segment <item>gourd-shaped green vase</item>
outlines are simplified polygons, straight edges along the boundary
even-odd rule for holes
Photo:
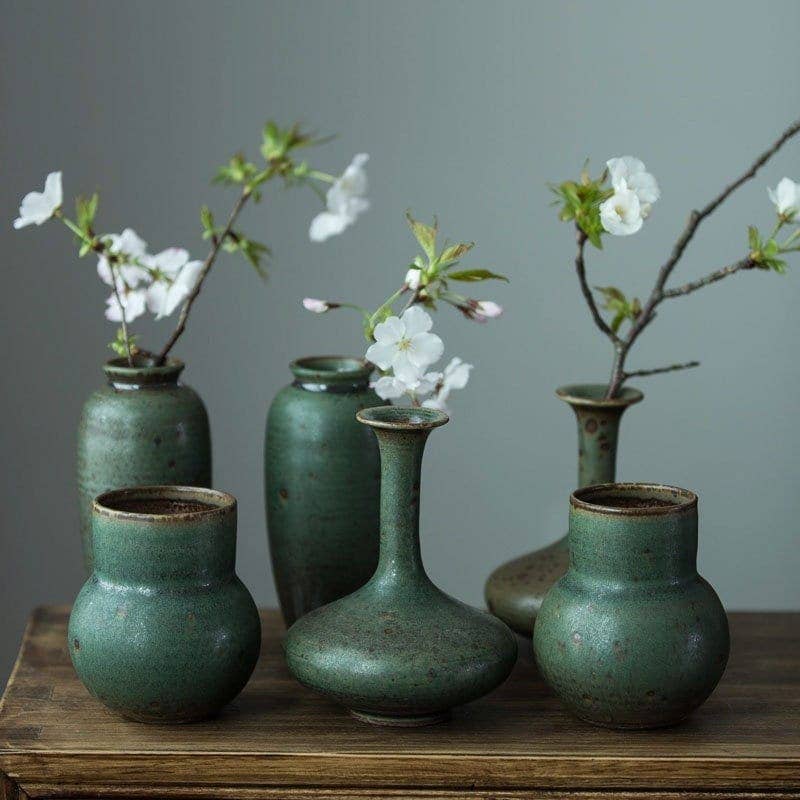
[[[452,709],[488,693],[507,678],[518,655],[515,637],[501,621],[449,597],[433,584],[424,570],[420,554],[419,525],[421,464],[425,442],[431,430],[448,421],[446,413],[424,408],[379,407],[358,412],[358,420],[374,430],[380,447],[382,476],[381,489],[380,555],[377,569],[367,584],[349,596],[307,614],[290,629],[284,642],[288,667],[301,683],[346,706],[357,718],[376,725],[417,726],[443,721]]]
[[[654,484],[609,484],[576,490],[571,497],[569,524],[570,569],[548,593],[537,615],[533,640],[536,659],[542,676],[575,715],[597,725],[615,728],[647,728],[667,726],[679,722],[705,701],[723,675],[729,652],[728,622],[721,603],[712,587],[697,573],[697,498],[691,491]]]
[[[614,400],[603,399],[607,386],[598,384],[578,384],[558,388],[556,395],[570,405],[575,413],[578,432],[578,487],[614,482],[619,428],[622,415],[627,408],[643,399],[643,394],[634,388],[624,387]],[[488,578],[485,588],[487,607],[519,634],[530,637],[538,610],[550,587],[566,572],[570,560],[566,535],[552,544],[516,558],[497,568]]]
[[[106,706],[128,718],[145,722],[189,722],[212,716],[240,692],[254,669],[260,650],[260,619],[251,595],[235,574],[236,532],[236,501],[231,495],[208,489],[181,487],[143,487],[113,491],[99,496],[93,506],[94,569],[75,601],[69,623],[68,646],[76,672],[88,690]]]
[[[375,570],[378,555],[379,455],[374,436],[354,419],[357,411],[383,403],[368,385],[373,366],[360,359],[336,356],[300,358],[290,365],[295,381],[281,390],[272,402],[267,419],[264,455],[265,499],[269,544],[274,577],[286,627],[305,613],[344,596],[365,584]]]
[[[92,567],[92,503],[96,496],[111,489],[150,485],[178,485],[210,487],[212,479],[211,443],[208,416],[202,400],[194,390],[178,381],[184,366],[181,361],[169,359],[165,365],[156,367],[151,357],[137,356],[131,368],[125,359],[112,359],[103,367],[107,380],[106,385],[93,393],[84,404],[78,432],[77,453],[77,479],[79,494],[80,527],[85,565],[88,573]]]

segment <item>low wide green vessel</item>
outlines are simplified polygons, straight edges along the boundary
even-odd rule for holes
[[[93,505],[94,570],[76,599],[69,621],[68,647],[76,672],[87,689],[106,706],[132,720],[163,723],[190,722],[214,715],[240,692],[251,675],[259,655],[261,636],[259,615],[251,595],[235,574],[237,500],[225,492],[190,487],[144,487],[113,491],[100,496]]]
[[[339,356],[320,356],[297,359],[290,366],[295,381],[280,391],[271,404],[267,418],[264,453],[265,500],[270,556],[282,613],[287,627],[307,612],[345,596],[366,583],[377,565],[378,549],[380,464],[377,446],[371,432],[356,422],[356,412],[383,403],[368,385],[373,366],[361,359]]]
[[[570,569],[548,593],[537,616],[533,641],[536,660],[543,677],[575,715],[596,725],[614,728],[651,728],[677,724],[707,699],[724,673],[729,653],[729,634],[726,614],[713,588],[697,573],[697,496],[687,490],[655,484],[607,484],[577,490],[571,497],[569,524]]]
[[[447,720],[452,709],[490,692],[507,678],[517,658],[515,635],[500,621],[445,594],[432,583],[422,564],[419,536],[420,485],[423,448],[431,430],[449,421],[447,415],[434,409],[389,407],[362,410],[357,419],[374,430],[380,447],[382,471],[381,488],[380,563],[369,582],[351,595],[307,614],[294,624],[287,634],[285,645],[287,665],[300,682],[346,706],[358,719],[378,725],[419,726]]]
[[[122,358],[110,360],[103,368],[108,383],[89,397],[84,406],[79,426],[77,448],[77,479],[79,494],[80,527],[85,565],[88,573],[92,567],[92,504],[95,497],[112,489],[150,485],[178,485],[210,487],[212,480],[211,442],[208,416],[202,400],[193,389],[179,382],[184,363],[171,358],[162,366],[155,366],[152,357],[136,356],[133,368]]]

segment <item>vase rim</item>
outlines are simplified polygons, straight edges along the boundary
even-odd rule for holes
[[[129,366],[126,358],[120,357],[108,360],[103,366],[103,370],[110,381],[116,384],[134,384],[138,385],[171,382],[176,382],[185,365],[183,361],[173,358],[168,358],[164,364],[159,366],[155,365],[156,358],[153,356],[140,354],[133,357],[134,367]]]
[[[570,507],[599,514],[613,516],[646,517],[667,515],[697,510],[698,496],[690,490],[666,484],[638,482],[612,483],[598,484],[577,489],[570,496]],[[641,505],[618,505],[614,503],[614,498],[639,501]]]
[[[363,409],[357,412],[356,419],[360,422],[373,428],[399,431],[430,430],[445,424],[449,421],[449,415],[437,409],[418,407],[407,407],[386,405]]]
[[[294,360],[290,363],[289,367],[295,377],[303,381],[325,384],[336,383],[351,383],[355,381],[366,382],[369,378],[374,369],[374,365],[362,358],[340,355],[318,355],[302,357]]]
[[[604,399],[608,384],[590,383],[580,383],[562,386],[556,389],[556,395],[573,407],[610,408],[625,408],[639,402],[644,399],[644,394],[636,388],[625,386],[621,388],[619,397],[609,399]]]
[[[97,496],[93,502],[93,514],[112,519],[139,522],[172,524],[176,522],[206,520],[216,516],[226,516],[236,509],[237,501],[234,496],[226,492],[208,488],[170,485],[128,487],[109,491]],[[165,513],[155,513],[126,510],[116,507],[126,502],[137,501],[160,501],[202,504],[205,508]]]

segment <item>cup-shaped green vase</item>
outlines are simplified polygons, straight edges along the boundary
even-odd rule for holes
[[[373,366],[355,357],[319,356],[299,359],[290,365],[295,381],[280,391],[272,402],[267,419],[264,455],[265,499],[270,556],[282,613],[287,627],[304,614],[350,593],[366,583],[376,568],[378,553],[379,483],[379,454],[373,435],[355,420],[356,411],[383,403],[368,385]]]
[[[130,719],[145,722],[190,722],[214,715],[243,689],[260,655],[260,619],[252,597],[235,573],[236,531],[236,501],[231,495],[209,489],[182,487],[143,487],[113,491],[99,496],[93,506],[94,571],[76,598],[69,622],[68,647],[77,674],[90,693],[113,710]]]
[[[89,397],[84,406],[79,426],[77,446],[77,476],[81,533],[85,566],[90,573],[92,566],[92,503],[99,494],[118,488],[152,485],[178,485],[210,487],[212,479],[211,445],[208,416],[202,400],[194,390],[178,381],[184,366],[181,361],[170,358],[164,366],[156,367],[151,357],[137,356],[133,367],[129,367],[125,359],[113,359],[103,367],[108,382]]]
[[[729,652],[729,635],[726,614],[713,588],[696,571],[698,517],[696,496],[688,490],[653,484],[608,484],[576,490],[571,497],[569,525],[570,566],[568,571],[548,593],[538,614],[534,631],[534,651],[542,676],[575,715],[593,724],[615,728],[654,728],[678,723],[703,703],[712,692],[724,672]]]
[[[306,614],[289,629],[285,644],[288,667],[300,682],[346,706],[357,718],[373,724],[401,726],[427,725],[447,719],[452,709],[484,695],[506,680],[518,656],[515,636],[501,621],[449,597],[435,586],[424,571],[420,552],[419,525],[421,464],[425,442],[431,430],[447,422],[447,414],[430,409],[381,407],[360,411],[357,419],[374,430],[381,452],[381,494],[380,557],[377,569],[367,584],[349,596]]]
[[[559,388],[555,394],[573,409],[577,421],[578,443],[578,487],[614,482],[619,431],[622,415],[627,408],[643,399],[643,394],[635,388],[624,387],[617,398],[610,400],[604,399],[606,384],[576,384]],[[544,598],[551,587],[567,570],[569,559],[567,535],[551,544],[516,558],[495,569],[486,582],[485,595],[488,609],[518,633],[530,638],[536,616]]]

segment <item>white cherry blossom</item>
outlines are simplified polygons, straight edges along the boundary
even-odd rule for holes
[[[411,291],[416,291],[419,287],[421,282],[422,272],[418,267],[412,267],[407,272],[405,278],[405,283]]]
[[[19,209],[19,217],[14,220],[13,226],[17,230],[32,224],[39,226],[50,219],[63,202],[62,181],[62,173],[58,171],[49,173],[46,178],[43,192],[30,192],[24,196]]]
[[[312,298],[303,298],[302,304],[305,309],[314,313],[321,314],[327,312],[331,308],[330,304],[323,300]]]
[[[132,228],[126,228],[119,234],[107,234],[101,238],[110,241],[109,248],[110,252],[127,256],[143,262],[147,256],[147,244]],[[148,278],[147,270],[136,264],[131,263],[115,264],[115,271],[118,278],[119,286],[136,287]],[[100,278],[107,285],[112,286],[112,268],[106,256],[101,256],[98,260],[97,271]]]
[[[141,316],[145,312],[147,303],[147,290],[143,288],[133,289],[124,287],[117,287],[124,310],[126,322],[129,323]],[[106,319],[113,322],[122,322],[122,313],[116,296],[113,292],[106,300],[107,307],[105,313]]]
[[[440,337],[429,332],[433,324],[431,317],[422,309],[417,306],[412,306],[403,313],[402,317],[392,316],[385,321],[376,325],[374,332],[375,343],[367,349],[366,358],[382,370],[392,370],[397,378],[406,382],[410,382],[417,378],[429,366],[437,361],[443,354],[444,346]]]
[[[462,389],[467,385],[473,365],[463,362],[459,357],[453,357],[445,368],[434,396],[425,400],[422,404],[424,407],[447,411],[447,403],[450,394],[453,390]]]
[[[794,222],[800,222],[800,184],[795,182],[787,177],[783,177],[775,189],[767,188],[769,198],[774,204],[779,215],[786,217],[787,221]]]
[[[181,248],[170,248],[154,256],[146,257],[145,262],[152,271],[153,280],[147,289],[147,308],[159,319],[171,315],[184,301],[193,290],[203,266],[202,261],[189,261],[189,253]]]
[[[364,167],[370,157],[363,153],[355,156],[343,174],[333,184],[326,194],[326,210],[314,217],[309,228],[309,236],[312,241],[321,242],[340,233],[353,224],[360,215],[369,209],[370,203],[365,197],[368,187],[367,177]]]
[[[660,190],[654,176],[646,171],[645,165],[640,159],[630,156],[614,157],[606,161],[612,186],[615,191],[623,187],[635,193],[639,201],[641,218],[645,219],[649,214],[652,206],[660,197]]]
[[[430,372],[422,374],[410,372],[405,372],[402,377],[395,375],[383,376],[370,384],[378,396],[385,400],[397,399],[407,394],[413,396],[429,394],[442,379],[442,372]]]
[[[601,222],[605,230],[614,235],[622,236],[631,235],[641,229],[643,222],[639,199],[636,193],[628,188],[625,180],[621,179],[614,195],[600,205],[600,214]]]

